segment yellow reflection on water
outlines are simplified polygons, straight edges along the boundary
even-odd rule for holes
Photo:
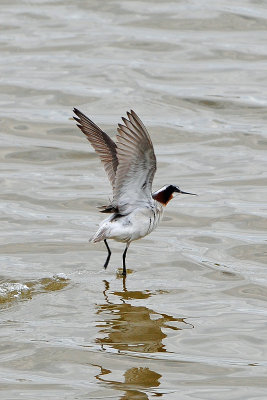
[[[126,280],[123,278],[123,286],[121,291],[111,291],[109,282],[105,280],[103,292],[105,303],[97,305],[97,309],[96,313],[98,317],[99,336],[96,340],[96,343],[101,344],[101,350],[116,349],[118,356],[123,356],[120,352],[125,352],[150,353],[167,352],[163,339],[168,335],[162,331],[167,329],[179,331],[185,328],[193,328],[182,318],[176,318],[165,313],[160,313],[152,309],[145,306],[145,300],[154,295],[161,294],[165,292],[137,291],[128,291],[126,287]],[[130,365],[123,375],[123,381],[111,380],[108,375],[113,373],[110,369],[106,369],[99,365],[101,372],[95,378],[110,385],[115,389],[125,391],[120,400],[148,399],[146,391],[153,392],[153,388],[160,386],[160,382],[161,374],[143,365],[145,361],[140,361],[140,366],[136,366],[136,360],[139,360],[135,357],[133,361],[134,366]],[[141,300],[142,304],[136,306],[136,300]],[[153,395],[161,396],[158,392]],[[118,367],[116,360],[114,366]]]
[[[159,378],[160,379],[162,375],[155,372],[146,367],[134,367],[127,370],[124,374],[124,382],[118,382],[110,380],[104,378],[104,376],[111,373],[112,371],[101,367],[101,372],[95,377],[100,381],[110,384],[115,390],[120,390],[125,392],[120,398],[120,400],[148,400],[149,398],[146,393],[142,390],[154,388],[158,387],[160,384]],[[163,395],[159,393],[153,394],[160,398]]]
[[[123,350],[150,353],[167,351],[162,341],[167,335],[163,333],[162,328],[168,328],[174,330],[180,330],[181,328],[168,325],[167,322],[174,322],[185,323],[182,318],[175,318],[166,314],[156,312],[142,305],[136,306],[131,304],[129,300],[144,299],[148,298],[153,294],[149,291],[127,291],[125,284],[121,292],[110,292],[120,299],[121,303],[111,303],[108,298],[109,283],[105,280],[105,287],[104,294],[106,302],[98,306],[97,314],[104,317],[97,326],[100,328],[100,332],[106,336],[103,338],[97,338],[95,342],[99,343],[104,347],[107,345],[119,350]]]
[[[2,308],[10,306],[18,301],[31,300],[32,296],[43,292],[47,292],[58,291],[63,289],[69,285],[69,279],[67,278],[55,275],[56,276],[46,278],[42,278],[38,280],[34,281],[20,282],[8,282],[0,279],[0,307]]]

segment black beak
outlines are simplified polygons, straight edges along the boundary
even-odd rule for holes
[[[193,195],[197,195],[197,194],[186,192],[179,190],[179,193],[184,194]]]

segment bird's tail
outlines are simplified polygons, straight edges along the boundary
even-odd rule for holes
[[[89,242],[93,242],[94,243],[102,241],[108,237],[107,234],[107,230],[105,226],[103,226],[98,229],[98,230],[89,240]]]

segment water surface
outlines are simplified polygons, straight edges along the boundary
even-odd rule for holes
[[[267,13],[264,1],[222,1],[209,4],[204,1],[114,1],[2,0],[0,17],[1,163],[0,302],[1,316],[0,367],[1,399],[116,399],[127,400],[160,398],[169,400],[184,399],[266,399],[267,381],[267,277],[266,273],[267,183],[266,85],[267,55],[266,41]],[[137,112],[149,129],[158,159],[158,170],[154,183],[155,190],[167,183],[179,184],[183,190],[198,193],[199,197],[181,196],[170,203],[160,227],[148,237],[131,245],[128,255],[129,274],[125,281],[120,275],[122,245],[110,242],[113,252],[109,269],[102,271],[106,250],[103,244],[89,244],[88,240],[102,218],[95,208],[108,200],[111,190],[99,160],[71,119],[73,106],[79,107],[112,136],[121,116],[131,108]]]

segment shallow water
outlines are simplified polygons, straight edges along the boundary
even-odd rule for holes
[[[207,2],[112,1],[2,0],[0,19],[1,161],[0,304],[1,313],[0,382],[1,399],[116,399],[127,400],[160,398],[169,400],[184,399],[266,399],[267,383],[267,253],[266,246],[267,210],[266,55],[267,8],[264,1]],[[136,111],[149,129],[158,159],[158,170],[154,184],[155,189],[166,183],[179,184],[183,190],[199,193],[199,197],[181,196],[170,203],[160,227],[148,237],[131,245],[128,255],[128,276],[124,281],[119,274],[123,245],[110,243],[113,253],[108,271],[102,269],[106,254],[104,245],[87,243],[102,217],[94,207],[105,203],[111,192],[104,171],[92,149],[71,120],[73,106],[79,107],[112,135],[121,116],[131,107]]]

